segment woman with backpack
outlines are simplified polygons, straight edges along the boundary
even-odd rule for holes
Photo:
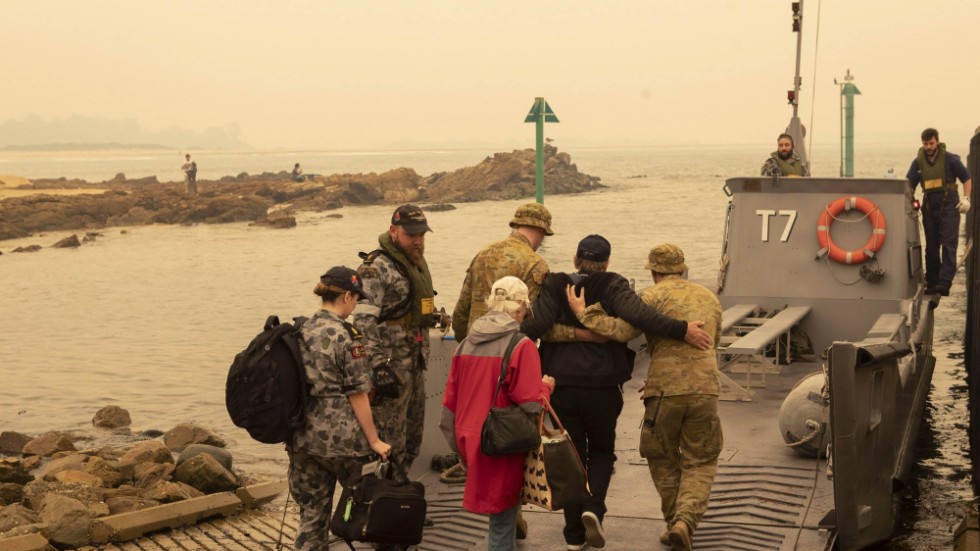
[[[542,376],[539,355],[534,343],[519,333],[520,323],[529,312],[528,288],[518,277],[506,276],[496,281],[487,300],[489,312],[474,322],[468,334],[456,348],[447,382],[440,425],[452,448],[458,452],[467,473],[462,506],[470,512],[489,515],[488,551],[513,551],[516,547],[517,514],[520,509],[525,454],[487,456],[481,450],[481,431],[490,408],[516,404],[530,414],[540,415],[555,383],[551,376]],[[493,402],[503,362],[508,356],[507,372],[496,402]]]
[[[335,266],[322,275],[313,292],[322,299],[321,307],[302,327],[302,351],[305,375],[309,386],[305,426],[295,431],[287,444],[290,463],[288,478],[291,495],[300,506],[300,520],[294,548],[303,551],[328,550],[329,526],[333,496],[337,482],[348,483],[360,478],[362,466],[369,462],[372,452],[387,459],[392,447],[380,439],[373,421],[368,393],[372,389],[371,367],[367,362],[360,331],[347,320],[360,298],[367,298],[360,279],[354,270],[343,266]]]

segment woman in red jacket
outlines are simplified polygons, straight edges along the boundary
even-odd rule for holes
[[[491,457],[482,454],[480,442],[481,429],[491,406],[503,407],[515,402],[530,413],[539,415],[554,386],[554,379],[549,376],[542,377],[539,354],[533,342],[523,337],[513,349],[507,368],[507,374],[495,404],[491,404],[504,355],[514,333],[518,332],[520,323],[529,312],[528,288],[519,278],[507,276],[495,282],[487,301],[489,312],[477,320],[455,351],[443,401],[443,416],[440,425],[451,445],[459,454],[467,472],[463,503],[465,510],[490,516],[488,543],[488,551],[511,551],[516,549],[516,523],[523,477],[524,454]]]

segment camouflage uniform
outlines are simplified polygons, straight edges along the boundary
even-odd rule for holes
[[[799,154],[794,151],[790,160],[786,161],[780,159],[777,152],[773,152],[770,157],[764,163],[761,169],[761,176],[810,177],[808,166],[804,165]]]
[[[641,431],[640,454],[647,459],[650,472],[662,501],[662,513],[669,526],[678,521],[684,521],[693,533],[706,509],[723,439],[717,405],[720,383],[715,349],[702,351],[684,342],[652,334],[647,334],[651,362],[643,393],[646,410]],[[719,300],[708,290],[679,276],[686,270],[682,251],[674,245],[666,244],[652,248],[646,268],[667,275],[658,283],[641,291],[640,295],[644,302],[664,314],[679,319],[704,320],[704,328],[714,339],[714,349],[718,346],[722,313]],[[579,317],[582,323],[597,333],[613,336],[616,340],[636,338],[641,332],[618,319],[607,317],[598,305],[592,305]]]
[[[387,363],[405,387],[398,398],[377,398],[371,406],[380,438],[392,446],[391,454],[394,478],[407,481],[409,469],[420,452],[422,438],[425,406],[425,392],[424,371],[429,355],[429,326],[410,327],[408,315],[384,321],[378,320],[402,302],[411,292],[409,278],[402,273],[397,263],[386,255],[379,254],[369,262],[362,263],[357,271],[371,300],[361,300],[354,314],[355,324],[364,331],[367,362],[372,367]],[[430,314],[434,306],[430,300],[427,308]],[[421,269],[413,266],[406,269]]]
[[[505,276],[514,276],[522,280],[528,287],[530,299],[535,299],[548,272],[548,266],[545,260],[532,248],[528,239],[517,231],[505,239],[491,244],[476,254],[467,271],[452,318],[452,325],[457,341],[462,341],[472,324],[489,310],[485,302],[494,282]],[[537,227],[544,230],[546,235],[553,235],[551,228],[551,213],[542,205],[531,203],[518,207],[514,218],[510,223],[510,227],[527,226]]]
[[[289,478],[290,493],[301,508],[295,548],[302,551],[316,551],[328,549],[328,526],[335,486],[338,481],[346,483],[356,476],[372,451],[350,404],[349,395],[370,391],[370,368],[365,358],[361,332],[332,312],[321,309],[303,325],[302,334],[306,345],[303,355],[304,368],[310,387],[305,427],[294,433],[287,449],[290,459]]]

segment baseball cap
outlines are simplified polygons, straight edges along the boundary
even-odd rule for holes
[[[526,284],[520,279],[514,276],[506,276],[494,282],[487,302],[507,301],[522,302],[526,304],[530,302],[529,297],[529,292]]]
[[[341,292],[348,291],[359,294],[361,298],[370,299],[370,297],[365,293],[361,279],[354,270],[345,266],[336,266],[331,268],[320,277],[320,282],[332,290]]]
[[[577,248],[576,255],[579,259],[596,262],[604,262],[609,259],[611,252],[611,245],[605,238],[597,234],[593,234],[587,236],[580,241]]]
[[[397,208],[392,215],[391,222],[392,225],[402,226],[408,234],[415,234],[432,231],[423,212],[418,206],[407,204]]]

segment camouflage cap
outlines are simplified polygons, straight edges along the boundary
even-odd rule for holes
[[[679,274],[684,273],[688,269],[685,263],[684,254],[681,248],[676,245],[668,243],[664,243],[653,247],[649,253],[648,262],[645,266],[646,269],[665,274]]]
[[[544,205],[536,203],[528,203],[518,207],[513,218],[510,223],[510,227],[515,228],[519,226],[530,226],[540,228],[544,230],[545,235],[549,236],[554,235],[551,226],[552,217],[550,212]]]

